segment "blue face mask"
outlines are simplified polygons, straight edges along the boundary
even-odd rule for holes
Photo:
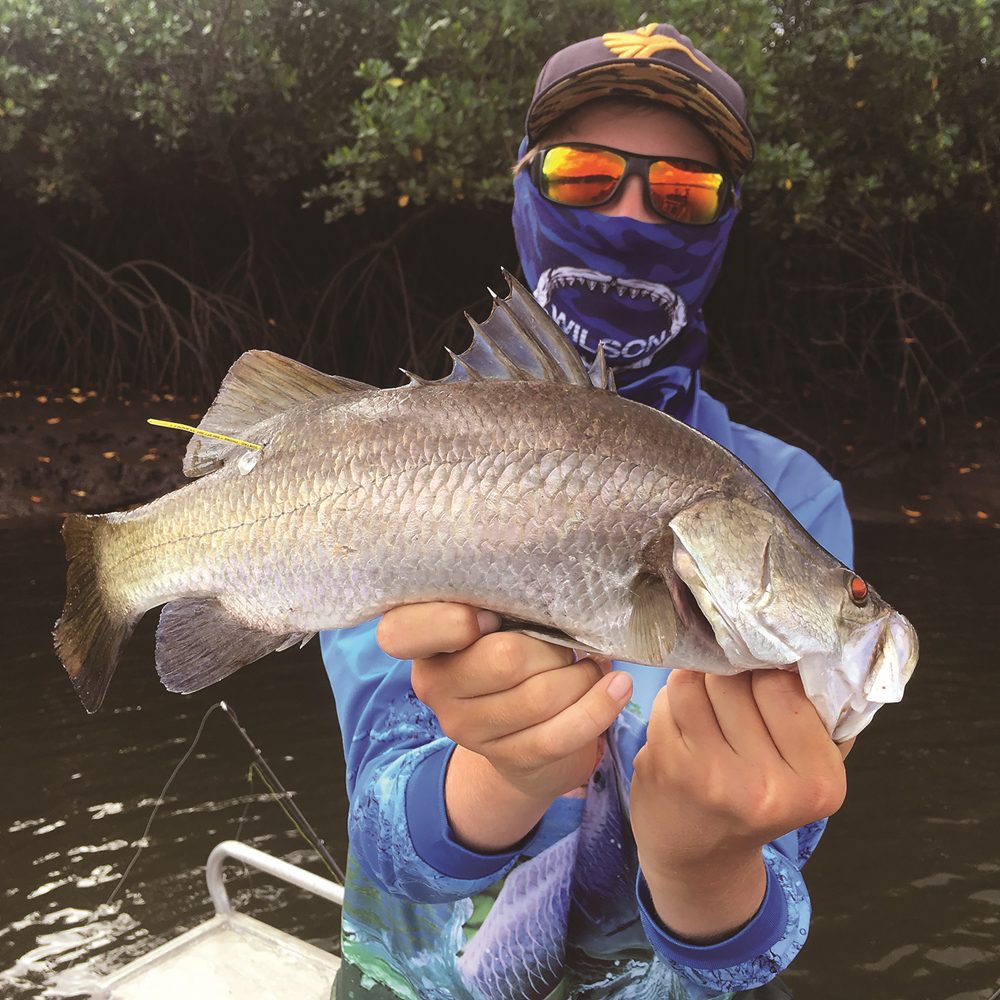
[[[586,361],[592,360],[601,343],[622,395],[661,409],[683,420],[689,417],[698,386],[698,371],[707,351],[707,334],[701,309],[719,272],[736,211],[732,206],[712,225],[657,224],[556,205],[543,198],[525,170],[515,176],[513,221],[516,244],[526,279],[537,300],[575,344]]]

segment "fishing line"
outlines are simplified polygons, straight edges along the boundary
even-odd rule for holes
[[[272,798],[284,812],[286,817],[302,838],[320,854],[321,858],[328,869],[343,884],[345,880],[343,873],[332,857],[324,857],[315,841],[309,837],[285,806],[281,796],[276,791],[256,762],[252,762],[248,768],[247,779],[252,788],[255,775],[262,782],[271,794]],[[252,802],[248,801],[245,805],[239,821],[234,839],[240,840],[241,832]],[[244,863],[243,868],[251,894],[252,892],[252,883],[250,867]],[[290,796],[286,791],[285,796]]]
[[[283,786],[232,710],[224,700],[216,704],[228,715],[238,731],[251,750],[259,766],[261,779],[271,790],[272,796],[288,817],[299,833],[317,852],[327,867],[343,884],[347,880],[345,875],[326,847],[325,843],[309,822],[293,800],[290,793]],[[294,819],[285,808],[286,803],[294,814]],[[281,798],[276,794],[271,783],[281,792]]]
[[[237,842],[241,842],[243,828],[251,807],[254,803],[252,794],[247,799],[242,810],[234,838]],[[251,868],[247,863],[242,862],[243,873],[247,887],[247,901],[253,898],[253,882]],[[252,762],[248,768],[246,777],[249,785],[253,789],[254,766]],[[242,909],[246,902],[236,904],[236,909]]]
[[[346,880],[344,873],[330,853],[324,842],[302,813],[239,721],[237,716],[224,700],[213,704],[207,709],[189,746],[172,771],[157,798],[131,860],[107,900],[108,905],[114,901],[142,852],[148,845],[148,836],[160,808],[164,803],[169,789],[183,767],[190,758],[199,743],[210,715],[217,709],[222,709],[233,724],[254,755],[255,761],[250,767],[250,773],[256,772],[295,829],[318,854],[326,867],[343,884]]]
[[[197,746],[209,717],[214,710],[221,707],[222,702],[211,705],[203,716],[194,738],[186,751],[171,773],[157,798],[142,835],[139,839],[137,849],[107,901],[108,905],[113,902],[122,886],[129,875],[143,849],[149,844],[147,838],[158,812],[172,783]]]

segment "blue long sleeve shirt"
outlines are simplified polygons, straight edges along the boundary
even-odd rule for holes
[[[608,733],[609,752],[590,780],[585,796],[559,798],[524,841],[499,854],[480,854],[459,844],[450,828],[444,806],[444,777],[454,743],[444,736],[432,712],[417,699],[410,684],[410,662],[391,659],[376,645],[374,622],[321,634],[321,648],[335,696],[346,756],[351,851],[342,935],[344,957],[401,997],[469,1000],[548,995],[560,987],[571,996],[584,987],[588,997],[625,997],[640,981],[653,997],[704,1000],[763,985],[785,969],[805,941],[810,917],[809,899],[800,871],[821,836],[825,820],[792,832],[763,848],[768,883],[764,900],[752,920],[728,940],[696,947],[672,937],[657,920],[638,863],[626,815],[634,755],[643,746],[652,700],[665,683],[669,670],[616,662],[633,677],[633,700]],[[848,566],[852,561],[852,530],[841,487],[810,455],[769,435],[731,421],[725,406],[699,388],[691,424],[733,452],[756,472],[815,539]]]

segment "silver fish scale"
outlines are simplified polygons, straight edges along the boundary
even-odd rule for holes
[[[724,451],[650,409],[593,389],[536,382],[474,382],[358,393],[304,404],[245,433],[250,440],[269,440],[253,470],[241,473],[235,462],[121,519],[137,531],[119,534],[118,582],[146,608],[182,596],[215,596],[243,622],[281,635],[358,624],[399,603],[431,599],[463,600],[496,609],[506,615],[557,627],[588,643],[622,647],[630,610],[630,587],[640,566],[642,548],[663,531],[672,513],[696,499],[704,484],[730,479],[738,463]],[[157,572],[148,572],[153,548]]]
[[[344,611],[362,606],[361,621],[403,594],[415,600],[432,596],[470,599],[475,595],[508,614],[533,620],[581,622],[612,606],[625,614],[622,585],[633,578],[638,552],[634,526],[641,521],[643,504],[632,503],[632,525],[621,517],[630,482],[647,482],[648,476],[632,476],[628,462],[612,456],[569,451],[550,442],[572,440],[572,428],[548,427],[549,435],[530,434],[530,427],[501,428],[497,415],[506,395],[526,399],[525,386],[503,386],[505,394],[492,386],[463,391],[419,389],[381,396],[375,406],[397,411],[403,439],[377,433],[364,437],[359,459],[348,466],[353,485],[366,499],[341,542],[358,552],[347,575],[356,585],[345,597]],[[428,395],[445,397],[445,421],[430,403]],[[606,502],[611,493],[617,494],[617,509]],[[373,470],[385,470],[385,479],[373,478]],[[377,424],[383,422],[377,412],[367,416]],[[430,420],[419,419],[426,406]],[[330,414],[342,419],[339,408]]]

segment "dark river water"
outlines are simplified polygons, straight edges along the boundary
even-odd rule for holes
[[[334,708],[316,644],[272,657],[199,694],[181,698],[162,690],[152,665],[153,614],[128,646],[102,712],[86,716],[51,649],[50,631],[63,599],[63,547],[55,527],[34,525],[0,530],[0,622],[2,689],[0,704],[0,997],[13,999],[85,996],[89,977],[115,967],[212,915],[202,872],[208,853],[219,840],[235,837],[324,873],[259,779],[248,779],[249,751],[221,712],[212,713],[198,748],[176,780],[118,901],[106,901],[134,852],[156,797],[212,702],[225,698],[337,859],[345,857],[345,804],[342,755]],[[996,636],[1000,622],[1000,530],[864,526],[858,529],[859,571],[915,623],[921,638],[921,664],[902,704],[883,709],[849,758],[849,797],[805,871],[815,907],[811,936],[786,978],[799,1000],[986,1000],[1000,982],[1000,683]],[[241,909],[328,949],[338,946],[338,909],[258,877],[239,877],[231,890]]]

